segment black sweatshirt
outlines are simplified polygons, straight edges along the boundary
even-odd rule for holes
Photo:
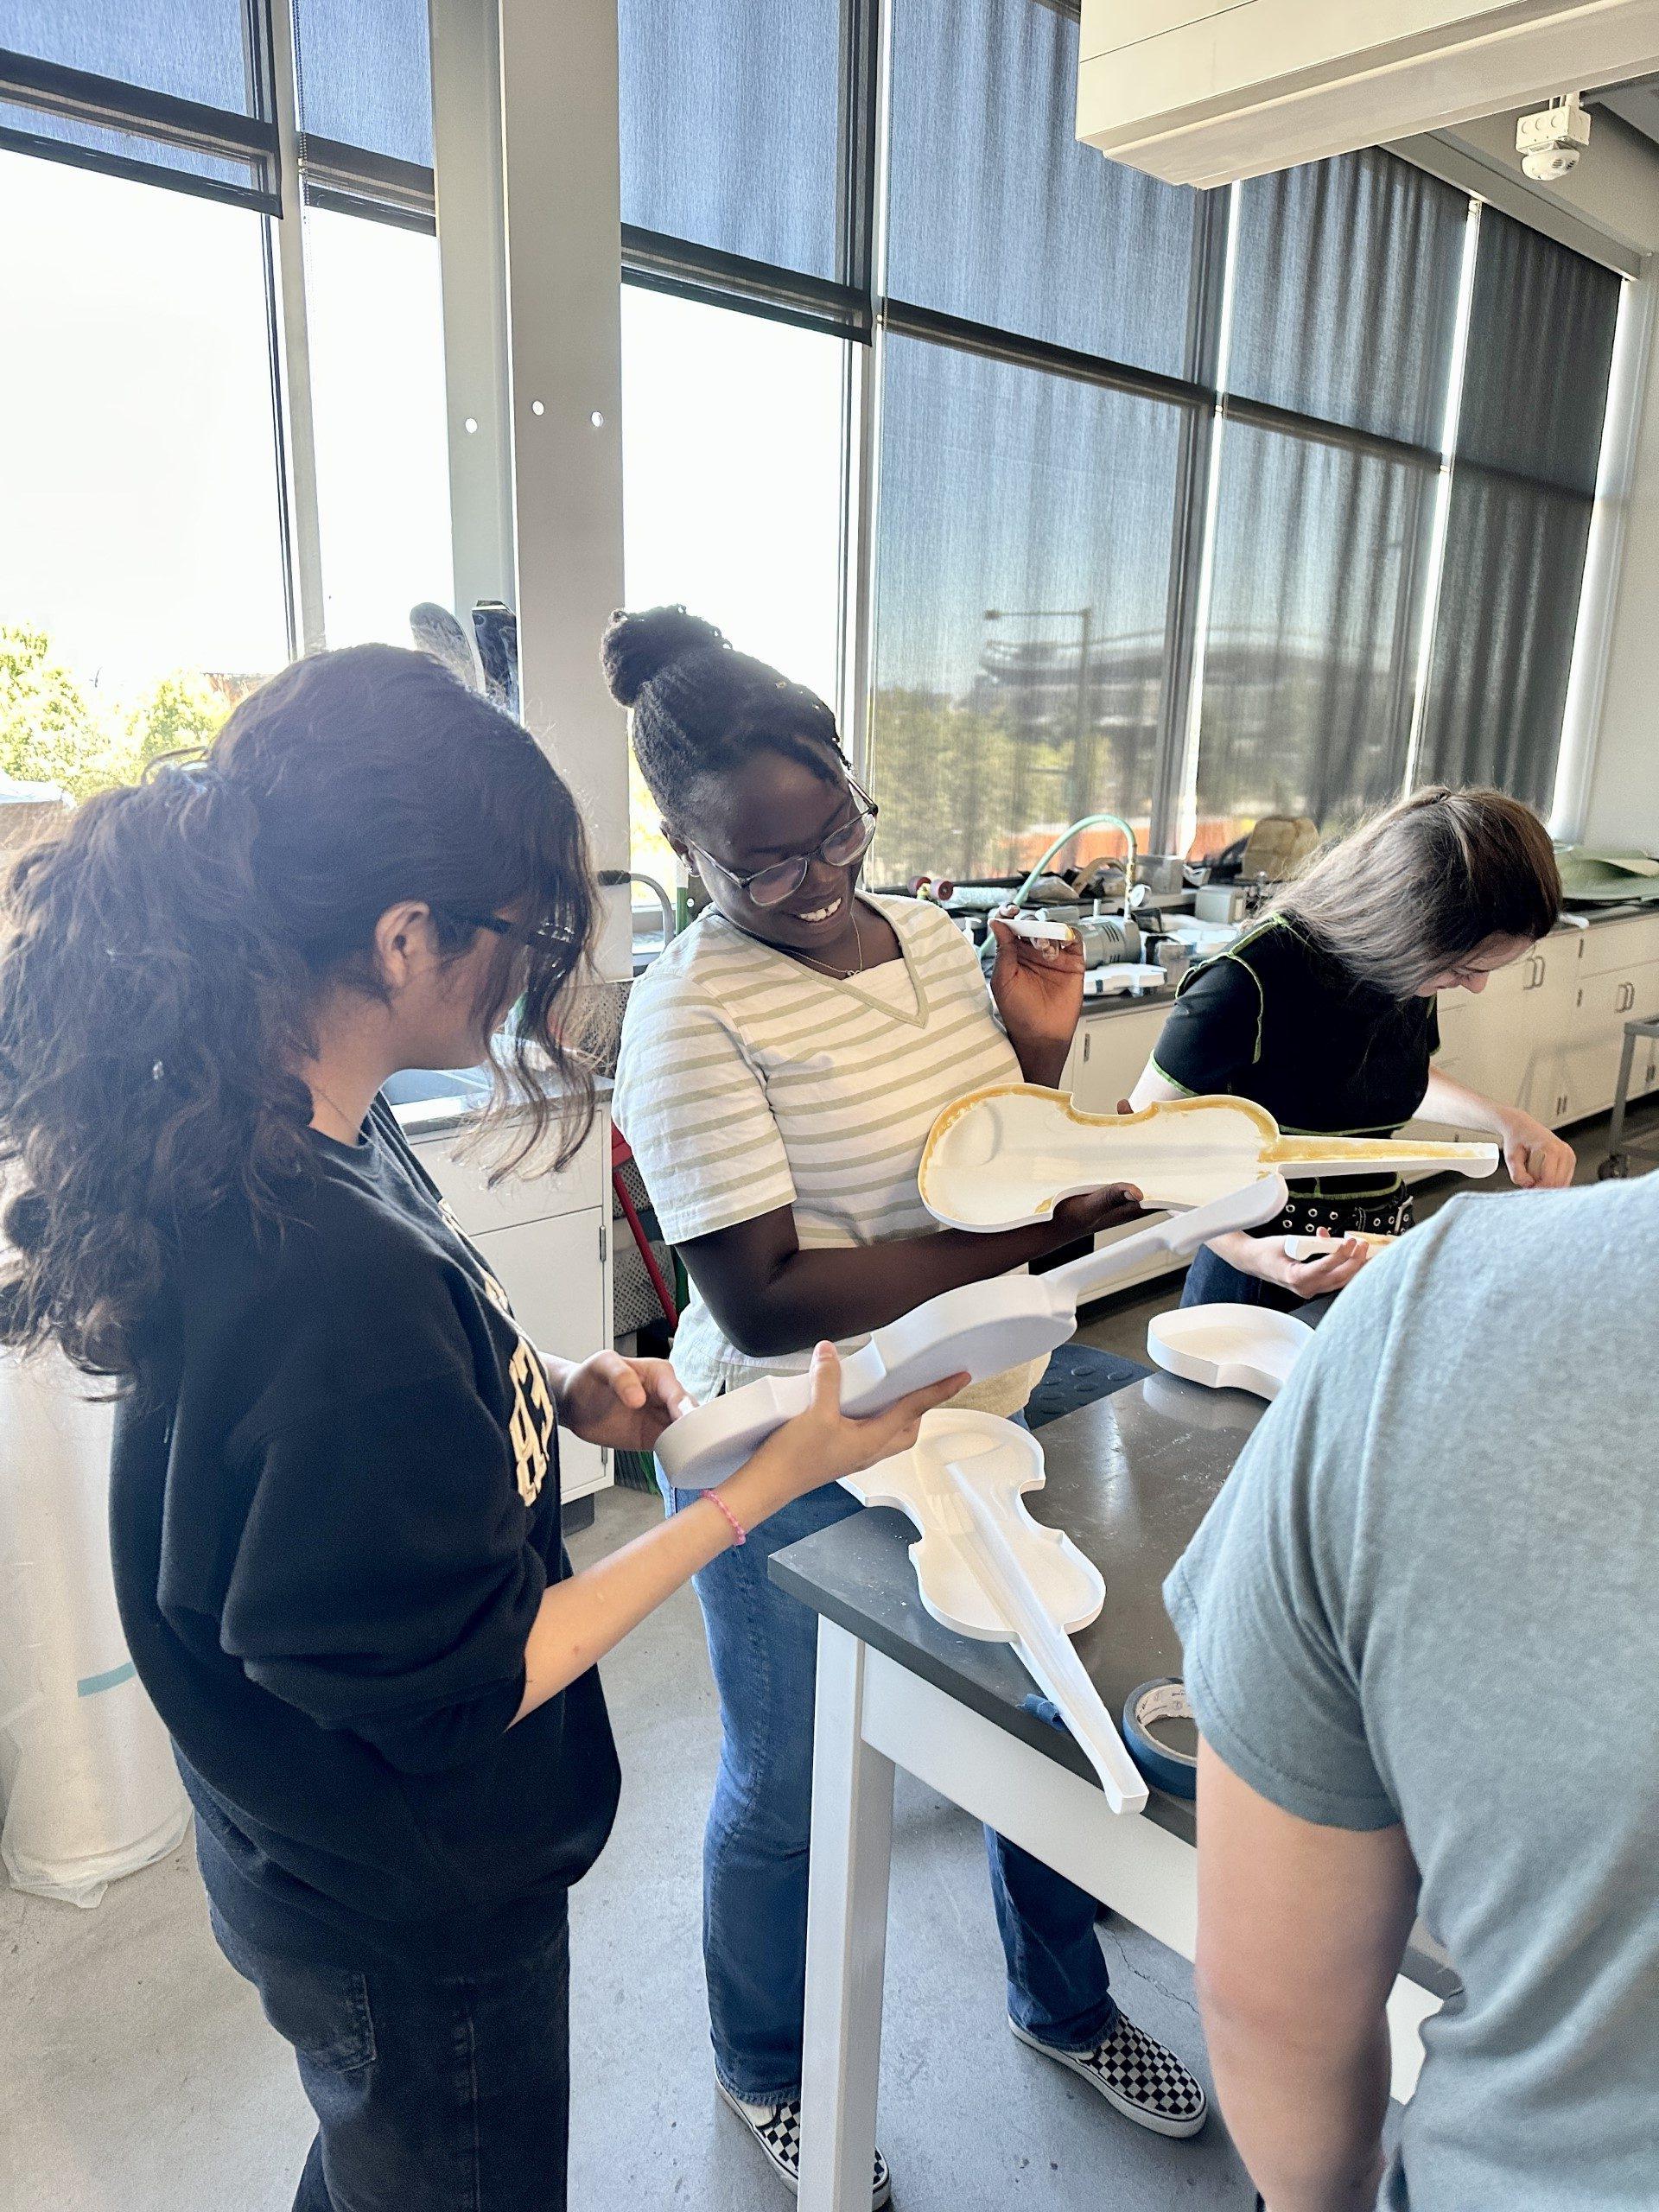
[[[196,1811],[202,1867],[217,1910],[250,1937],[299,1955],[356,1961],[367,1952],[461,1970],[510,1955],[563,1914],[566,1888],[588,1869],[610,1831],[620,1779],[597,1673],[589,1672],[518,1726],[526,1639],[546,1584],[569,1572],[561,1548],[556,1432],[543,1370],[478,1255],[458,1231],[383,1103],[355,1148],[315,1135],[319,1163],[279,1232],[255,1235],[246,1213],[225,1208],[188,1240],[146,1337],[136,1384],[118,1413],[112,1471],[112,1550],[120,1611],[135,1667],[169,1729]]]

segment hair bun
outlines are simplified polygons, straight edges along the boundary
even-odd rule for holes
[[[607,626],[601,642],[601,663],[611,695],[623,706],[632,708],[645,687],[669,666],[692,653],[726,645],[721,632],[711,623],[689,613],[683,605],[671,605],[635,613],[618,610]]]

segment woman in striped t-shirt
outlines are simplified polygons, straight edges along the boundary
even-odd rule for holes
[[[938,1229],[920,1203],[916,1175],[937,1113],[972,1087],[999,1079],[1058,1082],[1082,1006],[1082,952],[1027,945],[1004,929],[989,997],[976,956],[941,912],[914,899],[871,897],[856,887],[876,810],[849,773],[829,708],[679,607],[615,618],[604,643],[611,690],[632,711],[634,750],[672,843],[704,883],[712,905],[633,988],[625,1023],[615,1105],[667,1236],[681,1250],[696,1292],[676,1342],[676,1368],[692,1393],[705,1398],[765,1374],[801,1368],[820,1337],[853,1343],[944,1290],[1015,1268],[1134,1213],[1135,1194],[1115,1188],[1068,1201],[1043,1226],[989,1237]],[[815,1493],[696,1579],[724,1719],[723,1753],[706,1837],[705,1953],[718,2085],[785,2180],[794,2181],[801,2060],[815,1622],[768,1580],[769,1554],[859,1509],[841,1491]],[[995,1834],[988,1838],[995,1902],[1008,1961],[1010,2021],[1017,2034],[1068,2064],[1128,2117],[1167,2135],[1194,2133],[1205,2110],[1199,2084],[1117,2012],[1095,1931],[1093,1899]],[[1039,1377],[1022,1367],[966,1394],[976,1406],[1017,1415]],[[887,2171],[878,2157],[874,2203],[887,2202]]]

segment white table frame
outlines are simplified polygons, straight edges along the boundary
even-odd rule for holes
[[[1196,1851],[1145,1815],[1113,1815],[1099,1789],[822,1615],[818,1639],[807,1952],[799,2205],[802,2212],[868,2212],[875,2134],[895,1769],[900,1766],[1190,1961],[1194,1955],[1197,1914]],[[1421,2063],[1421,2026],[1442,2000],[1402,1976],[1389,1998],[1393,2095],[1408,2096]]]

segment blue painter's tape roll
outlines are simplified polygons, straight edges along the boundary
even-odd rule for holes
[[[1149,1731],[1160,1722],[1175,1719],[1190,1720],[1193,1717],[1183,1683],[1173,1678],[1160,1678],[1139,1686],[1127,1699],[1123,1712],[1123,1736],[1133,1759],[1150,1783],[1170,1794],[1195,1799],[1197,1765],[1196,1758],[1157,1740]]]

